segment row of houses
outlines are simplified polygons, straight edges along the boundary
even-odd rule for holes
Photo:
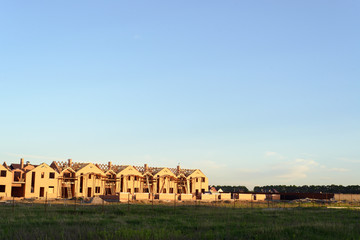
[[[136,194],[147,193],[147,195],[185,194],[192,197],[199,196],[208,191],[208,179],[200,169],[181,169],[179,165],[177,168],[157,167],[150,167],[146,164],[143,166],[121,165],[114,165],[110,162],[106,164],[80,163],[74,162],[70,159],[66,162],[60,162],[54,161],[49,165],[45,163],[38,165],[34,165],[29,162],[24,163],[24,159],[20,159],[20,163],[7,165],[5,161],[0,167],[0,198],[10,198],[14,197],[27,198],[65,198],[82,197],[84,198],[105,195],[120,195],[121,193]]]

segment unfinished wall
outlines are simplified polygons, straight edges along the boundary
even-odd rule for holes
[[[239,198],[237,198],[241,201],[265,201],[267,198],[267,194],[261,193],[240,193],[238,194]]]
[[[231,193],[220,193],[219,198],[221,200],[230,200],[231,198]]]
[[[84,198],[97,196],[104,195],[105,188],[105,184],[103,180],[102,182],[102,177],[105,177],[105,173],[93,164],[89,162],[89,164],[82,168],[77,171],[76,174],[77,181],[75,183],[76,188],[75,186],[76,197],[84,197]],[[81,176],[83,180],[81,181]],[[82,187],[81,185],[82,182]]]
[[[127,167],[118,173],[117,172],[117,177],[119,178],[116,189],[117,193],[124,192],[135,193],[139,193],[143,192],[143,185],[141,180],[142,174],[138,171],[132,166],[127,166]]]
[[[162,170],[155,174],[155,176],[154,176],[157,180],[154,190],[156,193],[160,193],[164,194],[168,193],[172,194],[177,192],[177,187],[176,180],[175,182],[176,176],[167,168],[163,168]]]
[[[334,200],[339,201],[348,201],[352,202],[356,201],[360,201],[360,194],[334,194]]]
[[[49,198],[49,199],[57,197],[58,187],[57,179],[59,174],[52,168],[44,163],[25,173],[26,178],[25,187],[25,198],[45,198]]]
[[[161,200],[165,200],[172,201],[176,200],[176,195],[174,194],[159,193],[158,195],[157,193],[157,199]]]
[[[149,200],[149,193],[135,193],[134,199],[137,200]]]
[[[248,193],[250,194],[246,193],[239,193],[239,198],[237,198],[241,201],[249,201],[253,200],[253,196],[252,195],[254,194]]]
[[[184,201],[189,201],[193,199],[193,195],[191,194],[180,194],[179,200]]]
[[[187,179],[189,182],[189,193],[201,195],[199,194],[203,193],[208,192],[208,178],[199,170],[197,170],[187,177]]]
[[[10,171],[2,165],[0,165],[0,198],[5,198],[3,199],[10,198],[11,196],[11,190],[12,180],[13,176],[11,171]]]
[[[204,201],[217,201],[218,199],[218,195],[214,194],[201,194],[201,200]]]
[[[119,200],[121,201],[125,201],[132,200],[132,194],[127,192],[123,192],[119,193]]]

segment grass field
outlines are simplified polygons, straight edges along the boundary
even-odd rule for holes
[[[314,207],[310,205],[302,207],[295,206],[289,207],[281,205],[257,205],[252,208],[248,205],[238,205],[234,208],[232,204],[198,206],[200,205],[179,205],[175,206],[142,204],[130,205],[125,204],[98,206],[77,206],[53,204],[46,207],[40,204],[17,204],[13,207],[10,203],[9,205],[0,205],[0,239],[134,239],[360,239],[360,211],[352,209],[328,209],[324,207]]]

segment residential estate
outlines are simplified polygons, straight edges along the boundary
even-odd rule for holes
[[[157,167],[150,167],[146,164],[143,166],[119,165],[114,165],[110,162],[106,164],[80,163],[74,162],[70,159],[66,162],[59,162],[53,161],[49,166],[45,163],[38,165],[33,165],[28,162],[24,163],[23,157],[18,165],[15,163],[8,165],[4,162],[0,167],[0,198],[47,198],[51,199],[58,198],[66,198],[81,197],[85,198],[104,195],[112,195],[127,198],[131,195],[135,199],[149,199],[152,197],[159,199],[174,199],[174,196],[184,200],[199,197],[204,193],[208,191],[208,178],[198,169],[181,169],[179,165],[177,168]]]

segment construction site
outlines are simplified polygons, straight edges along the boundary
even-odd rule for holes
[[[200,169],[182,169],[179,165],[175,168],[159,167],[150,167],[146,164],[143,166],[121,165],[116,165],[111,162],[107,164],[80,163],[74,162],[70,159],[64,162],[54,161],[49,165],[45,163],[38,165],[34,165],[21,158],[19,163],[13,163],[8,165],[5,161],[0,167],[0,198],[4,200],[15,199],[58,199],[87,198],[100,197],[104,199],[127,200],[148,200],[152,199],[167,200],[172,200],[175,198],[179,200],[184,200],[203,199],[208,191],[208,179]]]

